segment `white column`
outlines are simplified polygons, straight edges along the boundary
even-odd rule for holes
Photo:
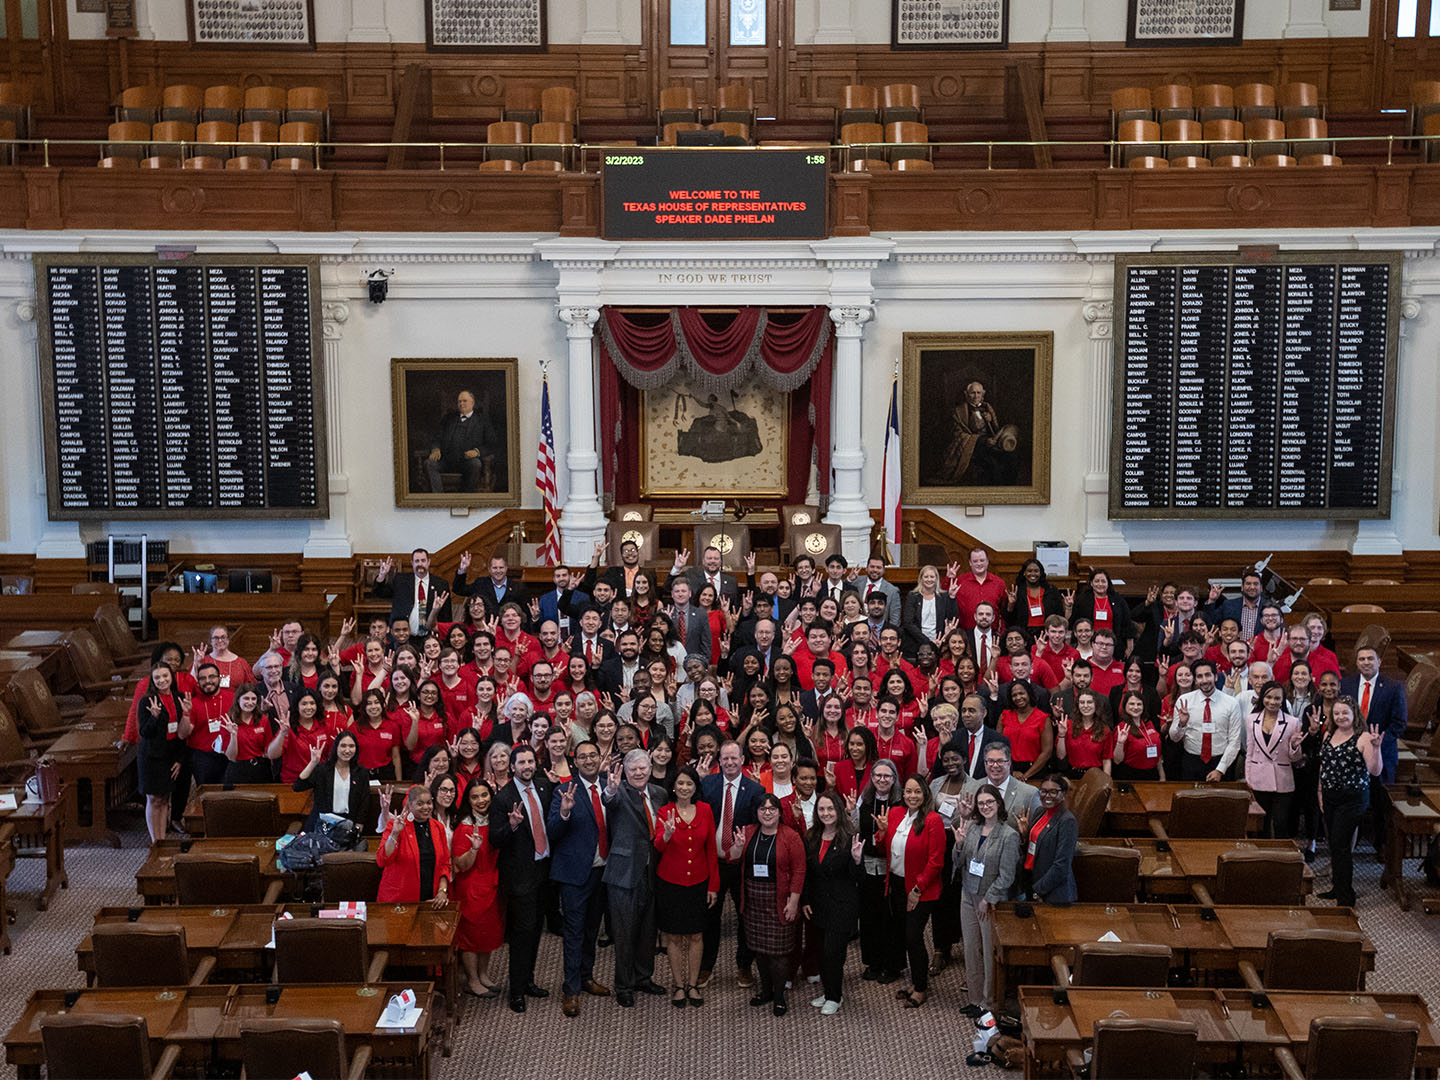
[[[1090,363],[1089,438],[1084,484],[1086,524],[1080,552],[1085,556],[1125,557],[1129,555],[1129,547],[1118,525],[1109,518],[1109,463],[1111,432],[1113,342],[1113,256],[1092,256],[1092,277],[1090,294],[1081,311],[1088,326],[1091,349]]]
[[[600,315],[598,306],[563,306],[558,309],[559,318],[567,325],[568,365],[567,369],[569,414],[565,428],[568,438],[565,461],[568,472],[568,493],[561,515],[562,557],[568,564],[584,564],[593,553],[595,544],[603,538],[607,525],[599,498],[599,457],[597,452],[594,349],[593,328]]]
[[[620,28],[620,17],[618,0],[587,0],[584,6],[585,29],[582,34],[581,43],[585,45],[616,45],[625,43]]]
[[[350,23],[346,41],[358,43],[388,43],[392,40],[386,17],[386,0],[349,0],[350,12]]]
[[[1085,21],[1085,0],[1051,0],[1051,17],[1050,26],[1045,38],[1046,42],[1081,42],[1091,40]]]
[[[853,0],[815,0],[815,30],[813,45],[847,45],[856,43],[853,15]]]
[[[1313,38],[1329,36],[1329,29],[1324,20],[1325,0],[1289,0],[1289,19],[1283,33],[1283,38]]]
[[[343,298],[322,301],[322,320],[325,392],[327,479],[329,490],[329,517],[311,523],[309,536],[302,552],[306,558],[349,558],[354,555],[348,531],[347,507],[348,501],[348,476],[345,472],[343,459],[340,346],[343,326],[350,314],[348,303]]]
[[[863,480],[865,459],[861,428],[862,379],[861,342],[865,325],[874,314],[870,306],[831,307],[830,315],[835,324],[836,338],[832,387],[832,464],[834,480],[826,523],[841,526],[843,550],[851,564],[862,563],[868,557],[873,520],[864,496]]]
[[[137,0],[135,13],[136,27],[136,38],[142,40],[150,40],[155,38],[155,33],[150,18],[150,5],[153,0]]]

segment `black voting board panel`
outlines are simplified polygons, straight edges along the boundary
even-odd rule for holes
[[[281,256],[192,256],[172,260],[145,255],[69,255],[35,256],[49,517],[54,520],[139,520],[300,517],[326,517],[328,505],[322,345],[319,304],[320,267],[318,258]]]
[[[1383,518],[1389,516],[1396,382],[1401,257],[1398,253],[1345,251],[1242,257],[1233,253],[1129,256],[1116,258],[1115,348],[1109,509],[1111,518]]]

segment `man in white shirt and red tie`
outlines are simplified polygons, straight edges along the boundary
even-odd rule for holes
[[[562,1009],[566,1016],[579,1016],[581,992],[604,997],[610,991],[593,978],[597,939],[606,900],[599,887],[609,851],[607,818],[604,809],[600,751],[595,743],[585,740],[575,747],[574,764],[579,777],[553,795],[547,818],[547,832],[554,850],[549,876],[558,886],[564,918],[563,948],[564,970]]]
[[[970,631],[972,639],[971,645],[977,666],[983,679],[985,673],[995,666],[998,659],[1000,648],[999,636],[995,626],[997,607],[989,601],[982,601],[977,604],[972,613],[973,627]]]
[[[430,574],[430,554],[426,549],[416,548],[412,553],[412,573],[393,574],[394,560],[388,557],[383,561],[376,575],[373,592],[376,597],[390,599],[392,604],[390,624],[402,618],[407,621],[413,635],[421,634],[438,595],[444,595],[444,601],[439,610],[438,621],[451,621],[451,608],[448,581]]]
[[[1383,677],[1380,672],[1380,656],[1374,648],[1365,645],[1356,651],[1356,674],[1346,676],[1342,679],[1340,693],[1354,698],[1358,705],[1357,730],[1368,730],[1378,726],[1382,737],[1381,748],[1382,771],[1378,780],[1379,785],[1394,783],[1398,757],[1398,738],[1402,736],[1407,726],[1407,706],[1403,683]]]
[[[766,793],[763,786],[743,774],[743,750],[738,742],[729,739],[720,748],[718,756],[720,771],[703,777],[701,781],[700,796],[707,804],[717,825],[716,841],[721,887],[718,901],[709,908],[702,943],[702,955],[696,984],[700,989],[708,985],[718,954],[722,919],[726,894],[730,895],[737,909],[736,960],[739,976],[736,982],[743,987],[753,986],[754,978],[751,970],[754,956],[745,939],[743,918],[739,914],[742,881],[741,848],[734,843],[734,830],[758,823],[754,810]]]
[[[580,615],[580,632],[571,639],[571,655],[584,657],[591,670],[597,672],[601,665],[611,659],[615,654],[615,646],[608,640],[601,636],[602,616],[598,608],[591,606]]]
[[[1243,720],[1236,700],[1217,689],[1216,667],[1212,661],[1201,659],[1193,664],[1196,688],[1180,697],[1175,705],[1171,739],[1183,744],[1181,780],[1214,782],[1222,779],[1240,751]]]
[[[873,616],[868,601],[872,595],[884,596],[883,622],[898,626],[900,621],[900,594],[897,587],[884,578],[886,566],[883,559],[877,556],[873,556],[867,561],[864,579],[858,582],[858,590],[866,607],[867,615]]]
[[[711,585],[716,591],[717,604],[722,597],[738,607],[739,591],[738,582],[733,576],[724,572],[722,566],[722,555],[718,548],[710,546],[701,551],[700,567],[684,570],[690,554],[688,550],[677,551],[670,575],[671,580],[682,576],[690,583],[691,597],[697,598],[705,585]]]

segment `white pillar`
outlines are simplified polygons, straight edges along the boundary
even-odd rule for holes
[[[843,551],[851,564],[862,563],[868,557],[873,520],[864,496],[863,480],[865,459],[861,428],[862,379],[861,344],[865,324],[872,318],[872,307],[855,305],[830,308],[830,315],[835,324],[836,340],[834,354],[831,463],[835,476],[825,523],[841,526]]]
[[[327,474],[329,493],[329,514],[327,518],[312,522],[303,553],[306,558],[351,558],[353,554],[347,519],[348,477],[344,470],[341,407],[342,373],[340,359],[342,328],[350,313],[348,302],[339,297],[322,302],[323,357],[324,361]]]
[[[1045,38],[1046,42],[1083,42],[1091,39],[1085,22],[1085,0],[1051,0],[1051,15],[1050,26]]]
[[[581,45],[612,45],[625,44],[620,28],[619,6],[616,0],[587,0],[584,6],[585,27],[581,39]]]
[[[1080,551],[1083,556],[1124,557],[1129,556],[1129,547],[1118,525],[1109,518],[1109,459],[1110,451],[1114,339],[1113,256],[1092,256],[1092,279],[1089,297],[1083,305],[1082,314],[1088,326],[1091,345],[1089,409],[1090,419],[1084,484],[1086,527]]]
[[[350,14],[350,24],[347,34],[347,41],[358,43],[389,43],[391,39],[386,17],[386,0],[349,0]]]
[[[813,45],[847,45],[856,43],[853,15],[853,0],[815,0],[815,30]]]
[[[1289,18],[1282,36],[1286,38],[1316,38],[1329,36],[1329,29],[1324,20],[1324,0],[1289,0]]]
[[[562,558],[569,564],[585,564],[593,553],[595,544],[603,538],[607,524],[599,498],[599,457],[597,453],[594,346],[593,329],[601,310],[591,306],[560,306],[558,316],[567,325],[568,365],[567,369],[569,414],[566,426],[568,440],[565,461],[568,472],[568,495],[561,514]]]

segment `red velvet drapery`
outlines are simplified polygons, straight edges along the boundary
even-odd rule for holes
[[[827,308],[816,307],[798,316],[744,307],[727,320],[682,307],[659,319],[605,307],[598,329],[604,355],[599,367],[600,429],[597,441],[601,459],[602,485],[618,504],[639,500],[639,390],[659,388],[682,373],[719,392],[755,379],[779,392],[791,391],[789,454],[787,464],[788,501],[804,502],[812,459],[816,467],[820,494],[828,494],[830,474],[830,423],[833,340]]]

